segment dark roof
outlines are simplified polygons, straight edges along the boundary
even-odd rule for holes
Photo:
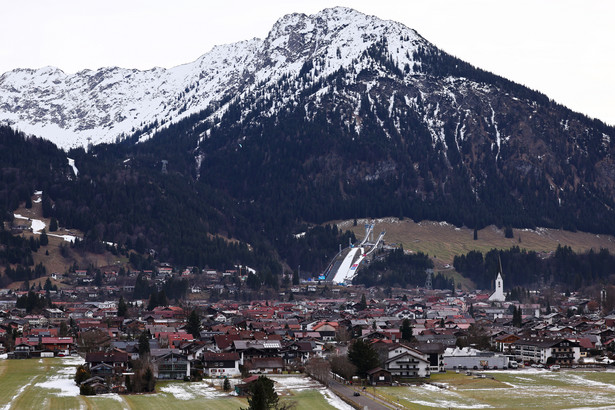
[[[384,372],[389,373],[391,372],[387,370],[380,367],[377,367],[375,368],[368,371],[367,370],[367,374],[371,375],[380,372]]]
[[[215,360],[226,361],[235,361],[240,359],[240,358],[239,354],[235,352],[227,353],[221,353],[207,352],[205,353],[204,354],[204,361],[211,361]]]
[[[256,357],[246,361],[250,366],[251,364],[251,368],[279,368],[284,366],[282,357],[268,357],[262,358]]]
[[[129,359],[129,355],[125,352],[115,351],[110,352],[95,352],[87,353],[86,356],[85,361],[89,363],[100,362],[108,362],[106,363],[113,362],[111,363],[120,362],[127,362]]]

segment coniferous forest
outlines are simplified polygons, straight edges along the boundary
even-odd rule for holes
[[[282,76],[270,93],[225,97],[199,113],[160,128],[152,123],[115,143],[62,151],[49,142],[20,134],[7,127],[0,127],[0,213],[3,220],[13,220],[12,211],[41,189],[43,216],[55,219],[61,227],[80,229],[86,236],[74,246],[99,254],[111,242],[115,252],[130,253],[133,265],[142,268],[151,263],[148,255],[179,265],[223,269],[245,264],[259,271],[255,283],[273,283],[282,272],[297,269],[314,274],[323,271],[340,246],[353,236],[334,227],[317,227],[331,220],[395,216],[442,221],[479,230],[488,224],[520,228],[547,227],[615,234],[615,204],[610,183],[611,165],[612,128],[557,105],[543,95],[468,65],[446,54],[419,49],[414,57],[423,62],[413,70],[421,75],[408,82],[410,68],[399,69],[387,51],[386,39],[380,40],[358,57],[364,67],[359,73],[343,68],[314,82],[312,76],[326,63],[317,59],[306,63],[297,77]],[[489,87],[491,95],[473,102],[477,117],[472,120],[454,113],[440,125],[442,134],[434,140],[433,130],[424,120],[436,104],[444,110],[445,104],[422,90],[435,89],[450,75],[465,77]],[[425,262],[392,255],[384,261],[393,269],[378,276],[382,282],[407,286],[423,283]],[[493,277],[492,255],[459,257],[456,267],[484,288]],[[511,273],[518,264],[537,267],[511,274],[516,285],[533,282],[541,263],[534,254],[511,250],[501,259]],[[2,262],[31,267],[27,246],[17,240],[5,249]],[[578,273],[561,273],[552,267],[539,275],[545,281],[577,281]],[[288,92],[304,103],[277,107],[277,115],[265,115]],[[507,133],[516,137],[497,148],[491,136]],[[74,175],[66,157],[73,158],[80,174]],[[357,281],[371,285],[375,277],[360,276]],[[210,116],[221,105],[228,104],[219,117]],[[412,108],[400,95],[414,96]],[[605,272],[590,270],[591,277],[603,277]],[[567,133],[560,135],[562,122],[566,122]],[[461,135],[461,122],[471,138]],[[489,115],[493,124],[479,123]],[[493,105],[498,107],[497,127]],[[147,132],[152,138],[140,139]]]

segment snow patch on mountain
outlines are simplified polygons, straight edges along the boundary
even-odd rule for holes
[[[297,76],[307,62],[313,62],[314,66],[310,73],[312,83],[337,71],[341,67],[353,67],[356,72],[362,69],[360,56],[373,44],[385,38],[389,53],[400,69],[414,66],[412,55],[419,45],[425,46],[429,44],[414,31],[397,22],[387,21],[343,7],[335,7],[313,15],[291,14],[283,17],[275,23],[267,38],[249,40],[215,47],[194,62],[167,69],[161,68],[142,70],[108,67],[95,70],[84,70],[70,76],[53,66],[39,69],[16,69],[0,76],[0,123],[8,124],[27,133],[43,137],[66,149],[90,144],[111,143],[146,127],[151,129],[144,138],[149,136],[156,130],[208,108],[213,108],[212,118],[219,118],[228,105],[229,99],[267,89],[285,76]],[[278,106],[273,104],[270,115],[274,115]]]

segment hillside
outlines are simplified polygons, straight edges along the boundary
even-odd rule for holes
[[[611,235],[600,235],[582,232],[574,232],[546,228],[530,229],[513,229],[514,238],[506,238],[503,230],[491,225],[478,231],[478,240],[473,240],[473,230],[466,227],[459,228],[444,222],[422,221],[417,223],[409,219],[400,220],[396,218],[380,218],[375,221],[375,232],[386,231],[386,244],[401,244],[405,250],[427,253],[434,261],[438,269],[446,269],[445,265],[452,265],[454,256],[465,254],[472,250],[477,250],[485,253],[493,248],[500,249],[508,249],[514,246],[518,246],[529,251],[543,252],[547,253],[555,251],[558,245],[569,246],[577,253],[581,253],[591,250],[608,249],[611,253],[615,253],[615,238]],[[350,229],[359,238],[364,235],[363,225],[369,221],[365,219],[358,219],[356,227],[353,220],[335,222],[340,229]]]
[[[333,8],[312,15],[294,14],[280,18],[266,38],[216,48],[195,62],[166,71],[128,72],[114,67],[67,77],[53,70],[9,72],[0,78],[0,113],[6,121],[61,142],[63,147],[86,145],[88,135],[93,142],[116,141],[66,153],[39,140],[1,129],[7,136],[0,157],[6,164],[0,184],[4,219],[37,188],[48,194],[46,217],[56,217],[62,226],[84,231],[84,249],[97,252],[103,240],[180,265],[225,269],[239,263],[255,267],[263,283],[275,283],[277,275],[300,264],[305,271],[318,272],[345,233],[329,229],[302,240],[292,236],[324,221],[395,217],[440,221],[480,229],[479,241],[490,225],[530,229],[541,227],[606,234],[615,233],[615,129],[554,103],[548,97],[448,55],[406,26],[345,8]],[[455,245],[451,247],[425,250],[449,261]],[[68,156],[80,172],[72,172]],[[238,239],[229,244],[223,237]],[[306,257],[311,250],[319,256]]]

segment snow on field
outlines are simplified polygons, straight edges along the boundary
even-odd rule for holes
[[[197,383],[172,383],[158,389],[162,392],[170,394],[179,400],[190,400],[198,398],[205,398],[209,399],[228,396],[228,394],[220,392],[213,387],[210,387],[208,382],[201,382]]]
[[[593,387],[597,387],[602,389],[606,389],[615,390],[615,385],[588,379],[577,374],[573,374],[567,371],[566,381],[572,384],[583,386]]]
[[[46,225],[43,221],[36,219],[32,219],[31,225],[33,233],[36,234],[41,234],[41,232],[44,228],[45,230]]]
[[[403,397],[406,400],[415,404],[430,407],[458,408],[471,409],[490,408],[490,405],[481,403],[473,399],[468,398],[453,390],[446,389],[442,389],[436,386],[429,384],[423,384],[417,387],[411,387],[409,388],[412,395]]]
[[[25,217],[19,214],[14,213],[14,218],[17,219],[31,220],[31,227],[34,234],[40,234],[43,229],[45,229],[46,225],[43,221],[36,219],[31,219],[27,217]]]
[[[62,358],[62,364],[65,366],[78,366],[81,364],[85,364],[85,360],[83,357],[79,356],[66,356]],[[73,369],[74,374],[76,369]]]
[[[273,380],[275,389],[278,393],[283,395],[292,392],[300,392],[306,390],[318,390],[329,404],[337,409],[346,410],[352,410],[352,407],[344,402],[329,389],[317,381],[308,377],[302,376],[280,376],[270,375],[269,378]]]
[[[84,358],[77,356],[75,357],[69,356],[62,359],[62,366],[58,368],[55,374],[49,375],[46,381],[35,384],[36,387],[55,390],[61,390],[58,392],[52,392],[57,396],[66,397],[70,397],[79,395],[79,388],[75,383],[73,379],[77,366],[85,363]]]
[[[61,376],[51,376],[47,381],[35,384],[35,386],[43,388],[48,389],[60,390],[60,392],[54,392],[55,395],[62,397],[70,397],[79,396],[80,390],[72,378],[68,378]]]
[[[281,376],[277,377],[272,375],[267,377],[275,381],[274,386],[277,392],[294,391],[300,391],[314,389],[324,389],[324,386],[318,382],[308,377],[302,376]]]
[[[327,402],[333,407],[340,410],[351,410],[354,408],[343,401],[336,395],[328,389],[324,389],[319,391],[324,397]]]
[[[60,235],[48,233],[47,235],[50,236],[61,238],[65,241],[70,242],[75,242],[75,240],[77,237],[73,235]]]
[[[34,378],[31,378],[29,382],[21,387],[19,389],[13,397],[9,400],[8,404],[7,404],[1,408],[0,409],[1,410],[10,410],[11,406],[11,403],[17,399],[27,388],[31,385]]]

